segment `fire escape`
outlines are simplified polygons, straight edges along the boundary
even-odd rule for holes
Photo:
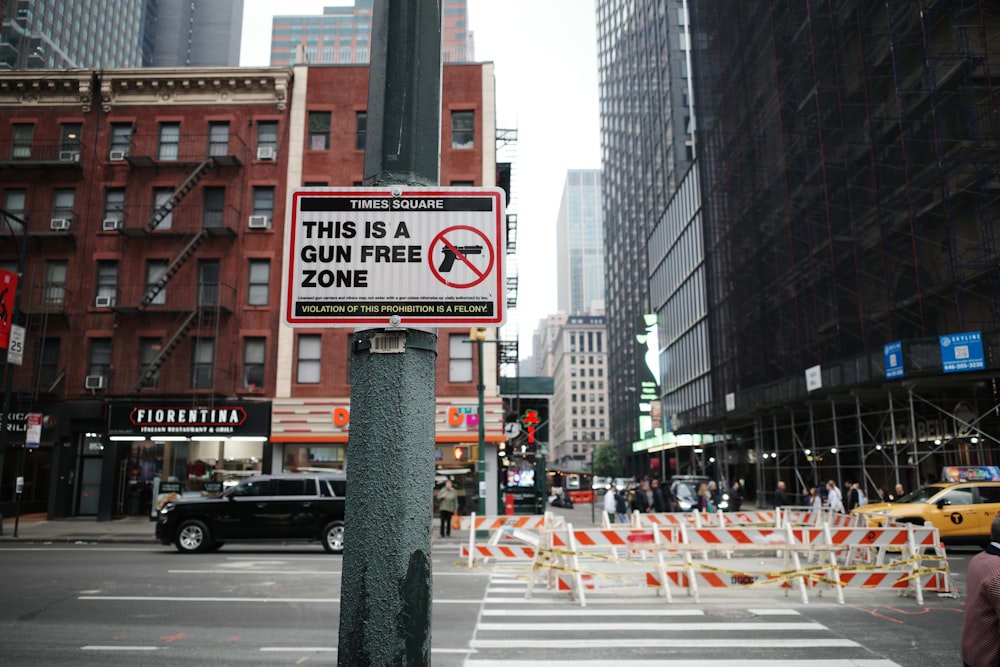
[[[155,198],[153,205],[131,216],[127,211],[119,222],[105,221],[105,232],[113,229],[126,238],[136,239],[136,247],[148,248],[154,243],[174,245],[173,255],[161,270],[157,281],[142,285],[122,285],[120,300],[113,307],[122,315],[157,313],[175,315],[167,328],[167,333],[154,358],[141,360],[138,375],[132,387],[133,394],[156,384],[160,370],[192,332],[219,325],[220,317],[234,310],[234,291],[220,284],[217,265],[199,266],[197,283],[177,285],[168,302],[165,291],[208,239],[215,237],[236,238],[236,212],[228,210],[224,203],[227,193],[220,187],[219,202],[211,202],[207,188],[197,189],[198,184],[209,174],[216,174],[225,169],[238,169],[243,165],[239,155],[245,148],[237,137],[229,137],[227,128],[224,142],[219,142],[219,135],[207,137],[208,155],[204,155],[206,142],[196,137],[186,137],[166,151],[151,137],[135,137],[126,155],[121,156],[130,166],[130,178],[146,181],[142,175],[152,173],[159,179],[166,173],[185,177],[178,187]],[[203,202],[192,202],[190,195],[195,192],[203,193]],[[131,220],[142,221],[141,225],[129,224]]]
[[[504,369],[513,370],[513,374],[517,375],[519,353],[518,328],[516,314],[518,286],[518,274],[516,262],[517,221],[516,202],[513,193],[514,168],[516,163],[515,151],[517,138],[517,129],[496,129],[496,141],[498,153],[506,148],[511,154],[510,162],[497,162],[497,183],[505,192],[507,201],[506,206],[506,238],[507,272],[505,291],[505,305],[508,315],[508,323],[498,345],[498,363],[502,376]]]

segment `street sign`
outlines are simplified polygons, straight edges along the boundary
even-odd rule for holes
[[[291,192],[290,222],[286,227],[286,246],[289,253],[284,288],[286,299],[282,317],[285,325],[309,327],[402,326],[447,326],[502,325],[505,318],[505,200],[500,188],[433,187],[427,188],[395,186],[366,188],[298,188]]]
[[[42,413],[27,413],[27,424],[25,444],[25,448],[38,448],[40,443],[43,417]]]
[[[20,366],[23,362],[23,358],[25,335],[25,328],[19,325],[12,325],[10,330],[9,343],[7,357],[7,362]]]

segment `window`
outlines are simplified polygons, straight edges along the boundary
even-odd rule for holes
[[[159,338],[141,338],[139,342],[139,351],[140,373],[141,383],[143,387],[154,388],[158,386],[159,374],[159,369],[153,367],[157,362],[162,345]]]
[[[220,228],[224,226],[225,187],[205,187],[203,190],[203,200],[202,223],[203,228]]]
[[[180,123],[161,123],[160,126],[158,159],[166,161],[173,161],[178,159],[179,155],[180,131]]]
[[[249,259],[247,305],[254,306],[267,306],[269,302],[269,286],[270,260],[266,259]]]
[[[191,387],[194,389],[209,389],[212,387],[214,355],[214,339],[210,338],[201,338],[194,341],[192,364],[192,372]]]
[[[219,305],[219,282],[220,266],[218,260],[200,260],[198,264],[198,306],[205,307],[213,307]]]
[[[366,144],[367,112],[356,112],[356,131],[355,150],[365,150]]]
[[[242,386],[246,389],[259,389],[263,387],[264,383],[266,340],[262,337],[249,337],[244,339],[243,352],[243,375]]]
[[[474,111],[452,111],[451,116],[451,147],[454,149],[472,149],[474,146]]]
[[[159,287],[160,281],[166,279],[168,265],[168,261],[156,259],[147,261],[146,284],[145,293],[148,295],[155,292],[155,296],[150,300],[150,305],[164,305],[166,302],[166,287]]]
[[[209,123],[208,152],[208,156],[224,156],[228,155],[229,141],[229,122],[213,122]]]
[[[123,221],[123,215],[125,196],[125,188],[108,188],[105,193],[103,220],[112,220]]]
[[[45,262],[44,305],[48,307],[57,307],[63,305],[65,298],[65,294],[67,270],[67,262],[64,260],[56,260]]]
[[[977,487],[979,492],[980,499],[980,503],[1000,503],[1000,486],[984,486],[986,485]]]
[[[943,495],[939,500],[944,500],[949,505],[969,505],[973,504],[973,496],[972,487],[967,488],[954,489]]]
[[[6,216],[7,222],[14,233],[22,232],[24,228],[24,224],[19,220],[24,221],[26,201],[26,189],[9,189],[5,191],[3,201],[3,207],[10,215]],[[14,218],[13,216],[17,216],[20,220]]]
[[[257,125],[257,145],[258,149],[263,148],[270,148],[276,153],[277,149],[278,131],[278,125],[277,121],[260,121]]]
[[[34,124],[21,123],[12,125],[12,148],[11,159],[30,159],[33,138]]]
[[[47,389],[56,383],[58,376],[58,368],[60,352],[60,338],[44,338],[41,343],[39,354],[39,360],[36,379],[37,381],[36,386]]]
[[[109,151],[120,151],[124,156],[128,156],[131,141],[132,131],[132,125],[129,123],[113,123],[111,126],[111,133]]]
[[[253,189],[253,216],[265,216],[269,219],[273,219],[275,192],[274,186],[255,186]]]
[[[118,262],[113,260],[102,260],[97,262],[96,289],[96,297],[101,297],[113,300],[117,297],[118,272]]]
[[[87,375],[96,375],[108,378],[110,373],[111,363],[111,338],[96,338],[90,340],[90,346],[87,370]]]
[[[276,487],[274,495],[279,496],[317,496],[317,490],[315,478],[308,477],[308,478],[297,479],[281,478],[274,480]]]
[[[330,144],[330,120],[331,116],[330,112],[310,112],[308,121],[309,141],[308,149],[313,150],[325,150],[329,148]]]
[[[172,203],[174,192],[172,188],[154,188],[153,193],[153,202],[154,210],[168,209],[164,215],[156,225],[156,229],[166,230],[172,228],[172,207]]]
[[[320,379],[321,344],[321,336],[316,334],[303,334],[298,336],[297,373],[297,382],[303,384],[319,383]]]
[[[473,381],[473,347],[481,343],[474,344],[466,342],[468,337],[464,334],[449,334],[449,382],[456,383],[467,383]]]
[[[70,153],[74,155],[75,159],[79,159],[80,145],[82,127],[82,123],[63,123],[60,127],[60,141],[59,145],[60,159],[62,159],[64,153]]]
[[[75,192],[73,189],[54,189],[52,219],[64,219],[72,221],[73,215]]]

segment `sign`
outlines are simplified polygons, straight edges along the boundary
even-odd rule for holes
[[[822,388],[822,370],[820,365],[816,365],[805,369],[805,379],[807,391],[811,392],[818,389]]]
[[[985,361],[980,331],[965,333],[939,336],[939,340],[943,373],[968,371],[985,369]]]
[[[269,402],[227,402],[201,406],[168,402],[144,402],[134,403],[113,403],[108,406],[108,434],[112,436],[129,435],[141,435],[151,438],[164,435],[182,436],[235,437],[257,437],[266,438],[270,432],[271,407]]]
[[[291,191],[290,224],[286,225],[286,246],[290,254],[284,279],[285,301],[283,320],[287,326],[320,327],[383,326],[387,325],[446,326],[502,325],[505,318],[505,200],[500,188],[416,188],[397,186],[369,188],[299,188]]]
[[[13,363],[20,366],[23,362],[24,345],[25,337],[25,328],[19,325],[12,325],[9,336],[9,341],[7,359],[9,363]]]
[[[25,447],[31,449],[39,447],[41,436],[43,415],[40,413],[28,413],[27,418],[27,425],[25,443]]]
[[[14,303],[18,280],[18,274],[0,268],[0,348],[8,348],[14,316]]]
[[[901,341],[895,341],[884,345],[884,359],[885,377],[888,379],[894,379],[903,377],[904,373],[902,353],[902,345]]]

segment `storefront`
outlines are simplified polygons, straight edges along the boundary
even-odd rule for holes
[[[145,401],[134,403],[113,403],[108,406],[108,440],[110,444],[105,453],[105,472],[111,466],[111,480],[102,481],[101,513],[114,516],[143,515],[154,517],[160,505],[170,499],[187,495],[211,495],[247,476],[271,472],[271,448],[268,442],[271,416],[271,402],[230,401],[199,405],[165,401]],[[103,497],[110,484],[114,490],[107,502]]]
[[[321,470],[346,470],[349,465],[348,441],[351,415],[349,398],[335,399],[308,399],[278,398],[273,400],[271,430],[273,449],[274,471]],[[478,467],[478,409],[477,398],[437,398],[435,420],[435,485],[450,477],[458,490],[464,506],[471,506],[479,494]],[[496,507],[497,469],[497,444],[507,441],[503,431],[503,413],[500,398],[485,400],[485,495],[488,507]]]

